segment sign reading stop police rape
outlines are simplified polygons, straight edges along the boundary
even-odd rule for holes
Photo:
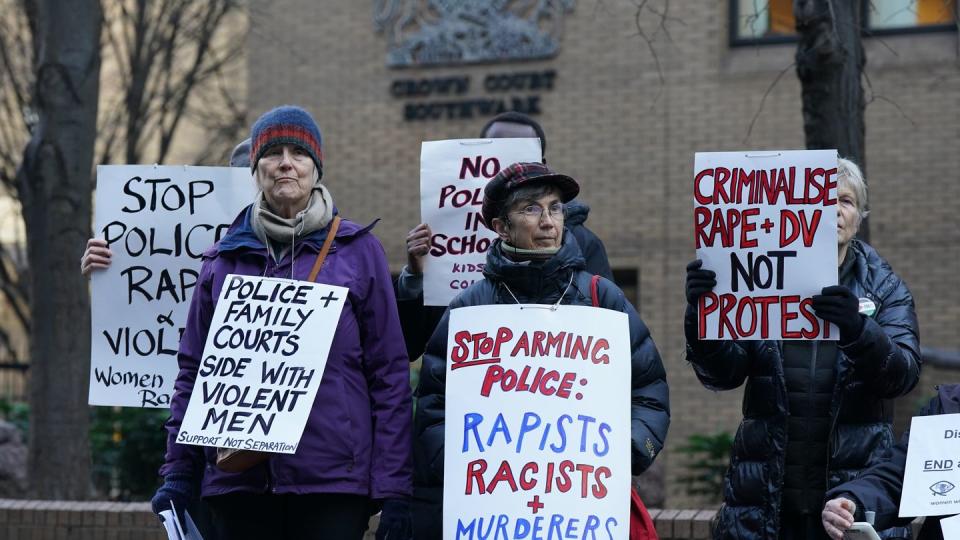
[[[838,340],[838,329],[814,315],[811,298],[824,287],[837,284],[837,157],[835,149],[809,151],[697,153],[695,158],[694,191],[694,216],[697,257],[703,261],[703,268],[716,271],[717,284],[714,290],[701,296],[698,307],[700,339],[770,339],[774,340],[811,339]]]
[[[542,158],[539,138],[504,138],[427,141],[422,144],[421,159],[421,214],[423,222],[431,226],[433,235],[430,240],[430,249],[424,261],[424,305],[446,306],[457,294],[481,277],[487,250],[497,235],[485,227],[481,214],[484,186],[503,168],[516,162],[540,162]]]
[[[226,276],[215,308],[193,390],[177,439],[177,443],[293,454],[297,448],[322,378],[329,352],[348,290],[343,287],[294,280],[235,275]]]
[[[91,366],[88,401],[92,405],[166,408],[169,404],[178,368],[176,356],[192,293],[200,270],[202,253],[220,239],[242,208],[253,200],[255,188],[248,169],[216,167],[123,165],[97,167],[95,236],[106,240],[113,254],[109,269],[93,271],[91,278]]]
[[[485,538],[494,539],[576,538],[623,539],[629,535],[630,471],[630,399],[631,355],[627,315],[621,312],[582,306],[559,306],[555,311],[546,306],[521,305],[501,306],[490,305],[455,309],[450,313],[445,394],[457,397],[446,401],[443,528],[445,540]]]

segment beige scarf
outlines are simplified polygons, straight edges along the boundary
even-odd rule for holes
[[[285,218],[278,215],[271,209],[262,192],[259,193],[253,207],[252,221],[251,225],[257,238],[267,246],[269,251],[277,262],[281,259],[288,248],[292,249],[297,241],[327,226],[333,217],[333,202],[329,191],[324,185],[317,183],[313,188],[307,207],[292,218]]]

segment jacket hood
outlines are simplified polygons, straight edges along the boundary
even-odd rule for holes
[[[549,298],[565,289],[573,272],[584,268],[585,264],[575,237],[568,230],[564,230],[563,242],[559,251],[551,258],[541,264],[515,262],[505,255],[502,248],[502,240],[498,239],[494,242],[488,252],[483,275],[492,281],[505,283],[518,298],[537,299]]]
[[[566,203],[565,226],[571,226],[582,225],[587,220],[590,209],[588,205],[576,199]]]

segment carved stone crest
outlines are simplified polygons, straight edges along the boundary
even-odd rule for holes
[[[575,0],[373,0],[374,22],[377,31],[384,33],[388,39],[387,65],[394,67],[457,64],[549,58],[557,53],[564,15],[574,8]]]

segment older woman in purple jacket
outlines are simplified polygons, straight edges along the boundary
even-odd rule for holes
[[[338,212],[329,191],[322,183],[321,133],[308,111],[286,105],[265,113],[251,128],[251,165],[260,191],[255,202],[238,216],[223,239],[205,253],[178,356],[180,369],[171,406],[166,459],[161,471],[165,482],[152,500],[155,512],[189,499],[191,480],[202,474],[202,495],[210,505],[218,531],[224,538],[312,538],[360,540],[372,508],[383,505],[377,539],[406,540],[411,536],[408,499],[411,492],[411,404],[408,365],[384,252],[371,229],[342,219],[316,281],[349,289],[314,405],[295,455],[277,454],[243,472],[231,473],[217,469],[215,449],[178,444],[175,440],[192,391],[214,309],[226,276],[231,273],[306,280]]]

